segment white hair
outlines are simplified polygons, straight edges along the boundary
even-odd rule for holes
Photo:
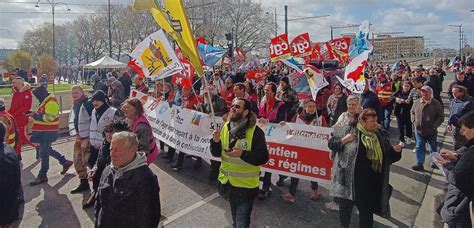
[[[122,131],[120,132],[114,133],[112,137],[112,141],[119,140],[125,140],[127,144],[127,147],[131,147],[136,148],[138,147],[138,139],[136,135],[134,133],[126,131]]]

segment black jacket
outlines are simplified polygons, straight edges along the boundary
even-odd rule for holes
[[[0,145],[0,224],[9,224],[14,222],[18,218],[19,212],[18,195],[19,191],[20,173],[20,167],[18,158],[14,150],[7,152],[5,151],[5,147],[2,142]]]
[[[452,170],[455,182],[456,182],[456,187],[464,193],[470,200],[474,200],[474,139],[471,139],[464,147],[459,150],[465,150]]]
[[[369,91],[366,92],[361,94],[360,101],[361,107],[364,109],[370,108],[376,111],[377,115],[379,121],[383,120],[383,115],[379,101],[377,95],[373,92],[369,90]]]
[[[408,116],[406,117],[410,118],[410,112],[413,105],[413,101],[411,99],[408,104],[404,103],[400,104],[399,103],[395,103],[395,108],[394,113],[397,117]],[[403,89],[399,89],[394,95],[394,101],[398,98],[406,100],[410,99],[409,98],[410,91],[406,93],[402,91],[404,90]]]
[[[448,183],[447,190],[444,201],[440,205],[437,212],[438,212],[445,223],[463,223],[467,225],[470,224],[469,208],[469,204],[470,200],[468,196],[469,194],[472,198],[474,188],[471,188],[470,192],[462,191],[458,188],[459,185],[456,181],[456,176],[453,171],[453,168],[469,168],[474,165],[474,159],[469,163],[468,167],[461,167],[466,165],[464,158],[469,157],[469,155],[473,153],[467,147],[463,147],[455,152],[457,152],[462,158],[461,159],[457,161],[453,161],[444,165],[446,176]],[[466,180],[469,181],[473,181],[473,178],[467,175],[473,175],[472,171],[471,173],[463,173],[460,184],[463,186]],[[463,162],[465,164],[459,164],[459,162]]]
[[[157,177],[152,172],[147,165],[128,171],[124,172],[122,176],[114,180],[114,175],[111,166],[107,166],[103,172],[97,195],[97,199],[95,207],[96,227],[114,228],[119,227],[129,228],[133,227],[140,228],[157,227],[159,223],[161,212],[161,208],[159,194],[159,186]]]
[[[125,96],[125,97],[129,97],[130,95],[130,90],[133,83],[132,82],[131,78],[128,76],[127,76],[124,75],[119,78],[118,77],[118,81],[120,81],[124,88]]]
[[[441,102],[441,98],[440,95],[442,91],[442,81],[440,76],[438,75],[431,75],[427,77],[427,81],[424,84],[431,87],[433,91],[433,97],[437,100]]]

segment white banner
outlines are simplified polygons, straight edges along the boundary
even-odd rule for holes
[[[270,154],[270,158],[267,164],[263,166],[263,170],[274,173],[315,181],[329,181],[331,177],[331,172],[332,162],[329,157],[329,149],[327,145],[333,128],[314,127],[314,126],[288,123],[283,126],[276,124],[268,124],[261,127],[265,134],[268,149]],[[139,92],[132,91],[132,96],[139,98],[144,102],[145,113],[153,129],[154,134],[157,139],[174,148],[178,151],[208,159],[219,160],[210,153],[210,142],[214,129],[221,129],[223,122],[222,118],[215,117],[216,122],[212,121],[210,115],[176,106],[170,107],[169,103],[156,100]]]
[[[182,64],[178,59],[174,50],[170,45],[163,31],[160,30],[147,37],[147,38],[137,45],[137,47],[132,51],[131,56],[132,58],[136,59],[138,65],[141,66],[146,77],[149,77],[153,79],[161,79],[170,76],[175,73],[180,72],[183,68]]]

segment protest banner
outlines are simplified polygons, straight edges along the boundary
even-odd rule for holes
[[[308,33],[303,33],[294,38],[291,42],[292,53],[294,57],[305,57],[310,55],[312,50],[309,35]]]
[[[263,167],[266,171],[314,181],[329,181],[331,177],[331,172],[332,162],[329,157],[329,150],[327,145],[332,129],[307,125],[288,123],[283,126],[276,124],[267,124],[261,127],[265,134],[267,145],[270,155],[270,161]],[[214,117],[215,121],[211,119],[210,115],[176,106],[171,106],[166,102],[160,101],[134,90],[131,95],[142,100],[147,97],[144,107],[146,116],[152,127],[154,135],[157,139],[174,148],[187,154],[197,156],[208,159],[219,160],[210,153],[210,141],[212,137],[212,132],[216,129],[221,129],[223,124],[222,118],[218,117]]]
[[[328,141],[331,136],[332,129],[328,128],[291,123],[287,123],[283,126],[276,124],[268,124],[262,127],[264,131],[270,156],[268,163],[263,166],[265,171],[308,180],[322,182],[331,180],[331,170],[333,163],[330,159],[329,152],[329,148],[327,147]]]
[[[283,34],[271,39],[270,51],[271,61],[274,62],[279,61],[277,60],[288,59],[291,55],[291,49],[288,43],[288,36],[287,34]]]
[[[153,79],[161,79],[169,76],[182,70],[183,68],[175,53],[174,49],[170,45],[163,31],[160,30],[154,33],[153,33],[140,43],[137,46],[131,53],[131,57],[135,59],[137,64],[141,67],[145,75]]]

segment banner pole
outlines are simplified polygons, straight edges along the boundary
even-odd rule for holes
[[[208,90],[207,94],[210,104],[211,116],[210,116],[212,121],[213,121],[214,125],[215,124],[217,123],[214,117],[215,117],[214,109],[212,103],[212,99],[209,91]],[[202,75],[201,78],[203,78],[204,84],[204,89],[208,86],[208,82],[205,75]],[[217,126],[216,124],[215,126]]]

